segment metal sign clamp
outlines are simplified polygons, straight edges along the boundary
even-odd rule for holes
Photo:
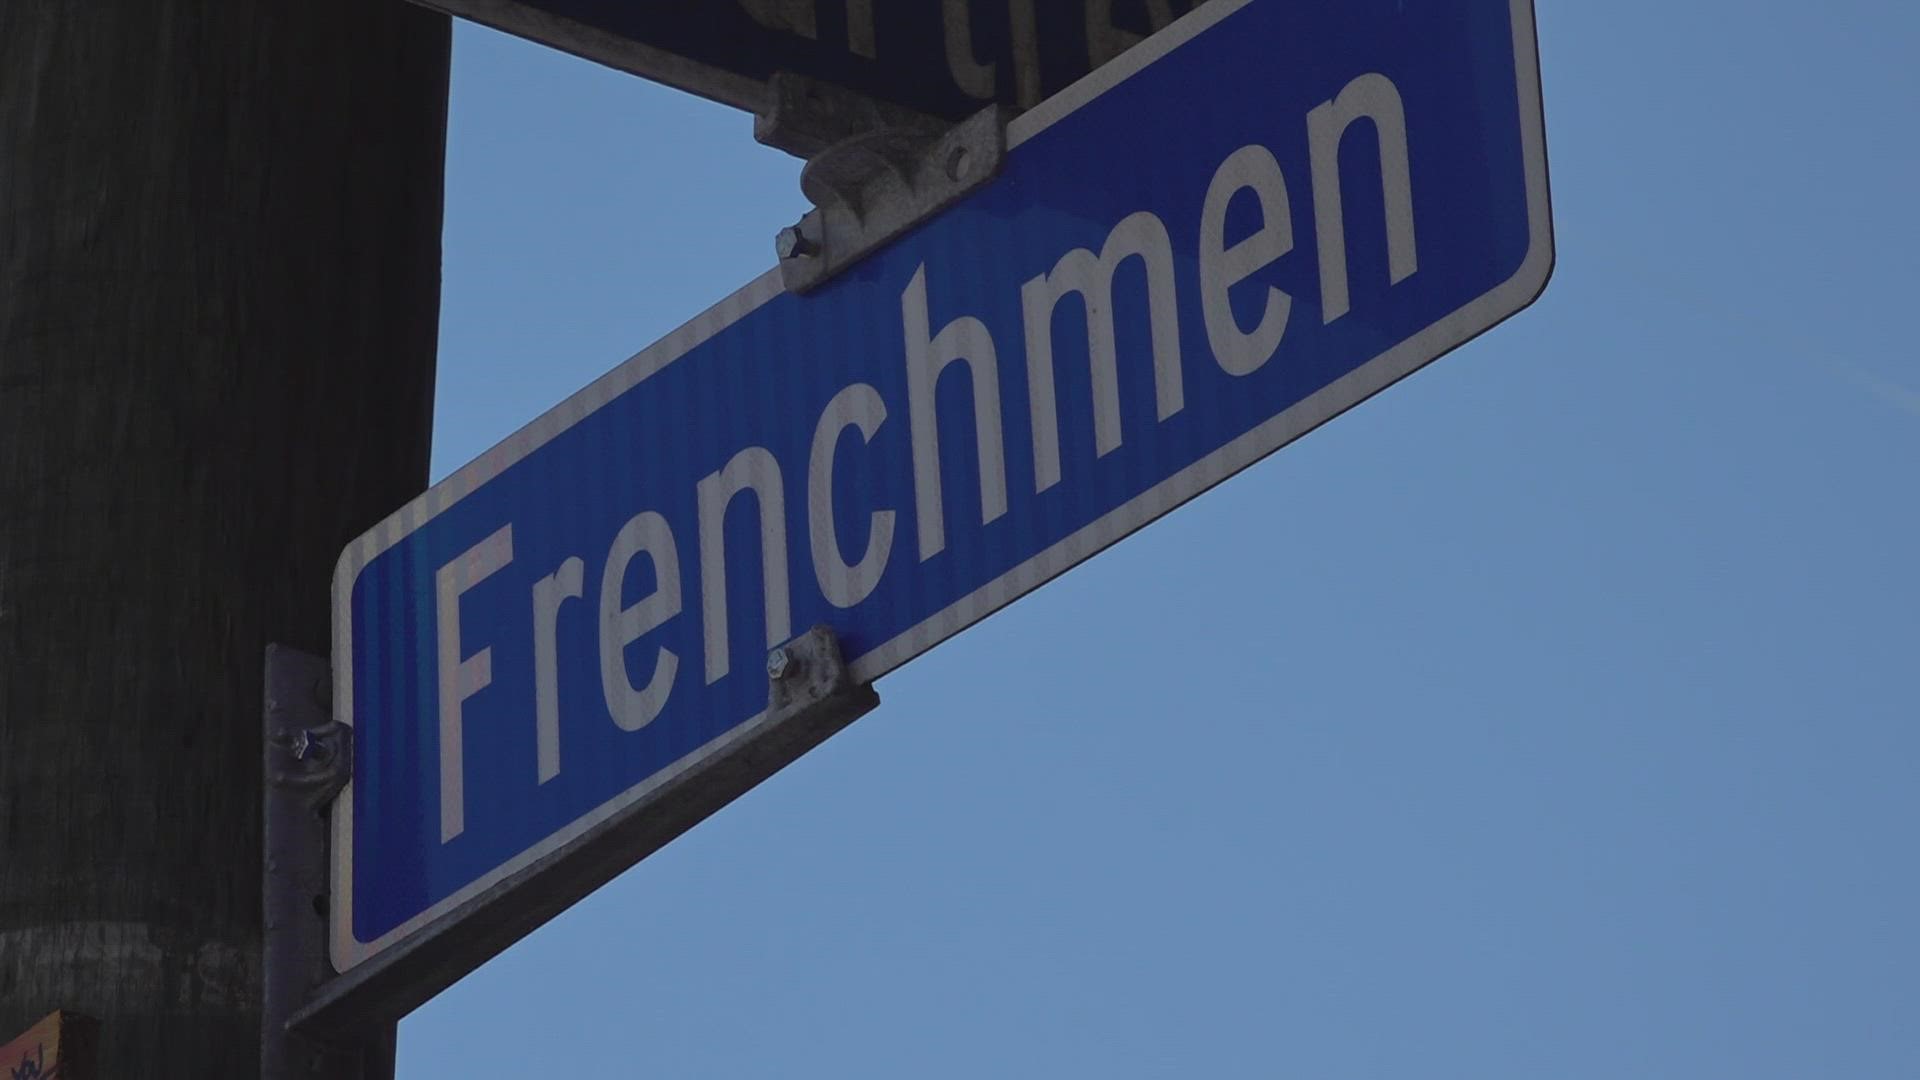
[[[781,230],[775,242],[783,284],[790,292],[811,292],[870,253],[994,179],[1006,155],[1006,125],[1011,113],[994,104],[955,126],[800,75],[779,72],[769,83],[768,104],[755,117],[755,139],[808,160],[801,174],[801,190],[815,206],[799,223]]]

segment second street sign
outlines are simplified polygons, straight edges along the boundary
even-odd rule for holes
[[[992,101],[1022,109],[1036,104],[1196,6],[1199,0],[419,0],[421,3],[751,111],[761,109],[767,80],[778,71],[802,75],[949,120],[959,120]]]
[[[767,650],[820,623],[835,630],[857,680],[882,676],[1526,306],[1544,289],[1554,261],[1531,0],[1216,0],[1013,122],[1000,177],[804,298],[770,272],[608,374],[406,506],[347,549],[335,580],[335,714],[353,726],[353,782],[334,807],[333,961],[346,971],[509,879],[537,890],[542,860],[690,767],[768,709]]]

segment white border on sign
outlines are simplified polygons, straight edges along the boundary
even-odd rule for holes
[[[1528,306],[1545,287],[1555,262],[1533,1],[1510,0],[1527,199],[1529,250],[1516,274],[1487,293],[899,635],[848,662],[855,680],[866,683],[890,672],[1232,475]],[[335,570],[333,644],[335,717],[350,723],[352,714],[351,592],[358,575],[376,556],[576,423],[783,292],[778,270],[764,274],[550,410],[416,498],[346,548]],[[522,871],[664,785],[720,757],[759,732],[767,718],[763,711],[369,943],[352,935],[352,784],[333,801],[331,960],[343,973],[514,874]],[[1254,0],[1213,0],[1011,122],[1007,134],[1009,152]]]

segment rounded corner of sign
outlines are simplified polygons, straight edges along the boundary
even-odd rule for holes
[[[1551,280],[1557,266],[1557,252],[1550,218],[1541,223],[1530,240],[1527,253],[1517,271],[1504,287],[1514,298],[1513,309],[1517,311],[1531,306],[1543,295]]]
[[[368,563],[361,541],[357,540],[344,547],[334,563],[331,581],[336,594],[351,588],[360,573]]]
[[[334,798],[329,814],[330,846],[334,854],[329,867],[329,898],[328,959],[336,973],[343,973],[367,959],[374,950],[371,943],[360,941],[353,931],[353,891],[352,870],[348,855],[352,829],[352,784],[350,780]]]
[[[329,936],[328,958],[330,965],[336,974],[345,974],[363,958],[358,942],[344,941],[338,927]]]
[[[333,905],[328,936],[328,961],[337,974],[344,974],[367,959],[375,951],[370,943],[360,941],[353,932],[350,894],[335,894],[340,901]]]
[[[1544,294],[1558,263],[1552,210],[1551,177],[1546,141],[1544,92],[1541,84],[1534,0],[1511,0],[1515,23],[1515,47],[1521,109],[1523,152],[1525,157],[1528,249],[1514,274],[1499,290],[1511,299],[1510,310],[1516,312],[1532,305]]]

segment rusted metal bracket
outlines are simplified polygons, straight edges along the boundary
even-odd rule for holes
[[[954,126],[811,79],[782,72],[770,82],[768,106],[755,118],[756,139],[807,159],[800,187],[816,208],[777,235],[775,246],[787,290],[802,294],[817,288],[862,258],[995,178],[1005,160],[1007,110],[993,105]]]

